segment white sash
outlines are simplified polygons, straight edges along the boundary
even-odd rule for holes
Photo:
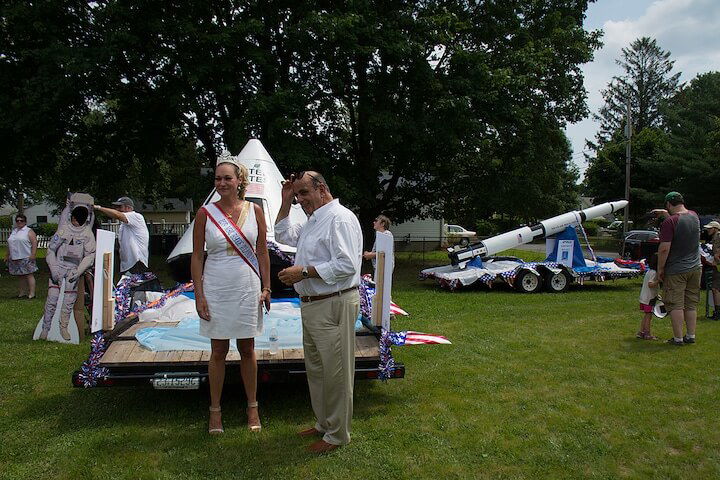
[[[259,263],[253,247],[241,231],[241,227],[232,222],[215,203],[211,203],[203,207],[207,214],[208,218],[212,221],[225,237],[228,242],[238,254],[251,268],[260,279],[259,267]]]

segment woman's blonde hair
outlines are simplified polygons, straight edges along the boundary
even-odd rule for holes
[[[228,162],[220,162],[216,167],[223,164],[227,164],[233,166],[237,177],[239,180],[238,191],[238,195],[240,199],[244,198],[246,189],[249,183],[249,172],[246,166],[240,163]]]
[[[385,230],[389,229],[391,225],[391,221],[390,220],[387,216],[383,215],[377,215],[376,220],[380,222]]]

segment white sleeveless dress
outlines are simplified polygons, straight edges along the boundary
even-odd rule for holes
[[[241,339],[252,338],[261,334],[263,330],[261,306],[259,300],[261,293],[261,281],[248,264],[234,250],[216,225],[208,218],[205,228],[205,236],[207,255],[203,273],[203,286],[209,309],[210,321],[200,320],[199,335],[213,339]],[[255,250],[258,232],[254,206],[252,203],[241,230]]]

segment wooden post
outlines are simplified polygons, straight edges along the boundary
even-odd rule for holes
[[[372,318],[372,322],[374,326],[382,326],[383,310],[384,275],[385,271],[385,252],[381,251],[376,253],[376,266],[375,287],[375,293],[373,297],[371,314]]]
[[[86,325],[85,320],[85,275],[84,273],[78,277],[76,290],[77,294],[76,300],[73,306],[73,312],[79,336],[79,341],[82,342],[85,336],[85,329]]]
[[[113,307],[113,300],[111,288],[112,282],[112,278],[110,277],[111,267],[111,252],[107,252],[103,254],[103,276],[102,280],[103,284],[103,295],[102,299],[103,303],[102,314],[102,330],[107,331],[112,330],[114,322]]]

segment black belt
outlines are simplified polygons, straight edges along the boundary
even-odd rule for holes
[[[345,289],[338,292],[334,292],[329,294],[314,296],[301,296],[300,298],[302,303],[307,303],[321,300],[333,297],[334,296],[340,296],[345,293],[355,290],[359,287],[351,287],[346,289]]]

